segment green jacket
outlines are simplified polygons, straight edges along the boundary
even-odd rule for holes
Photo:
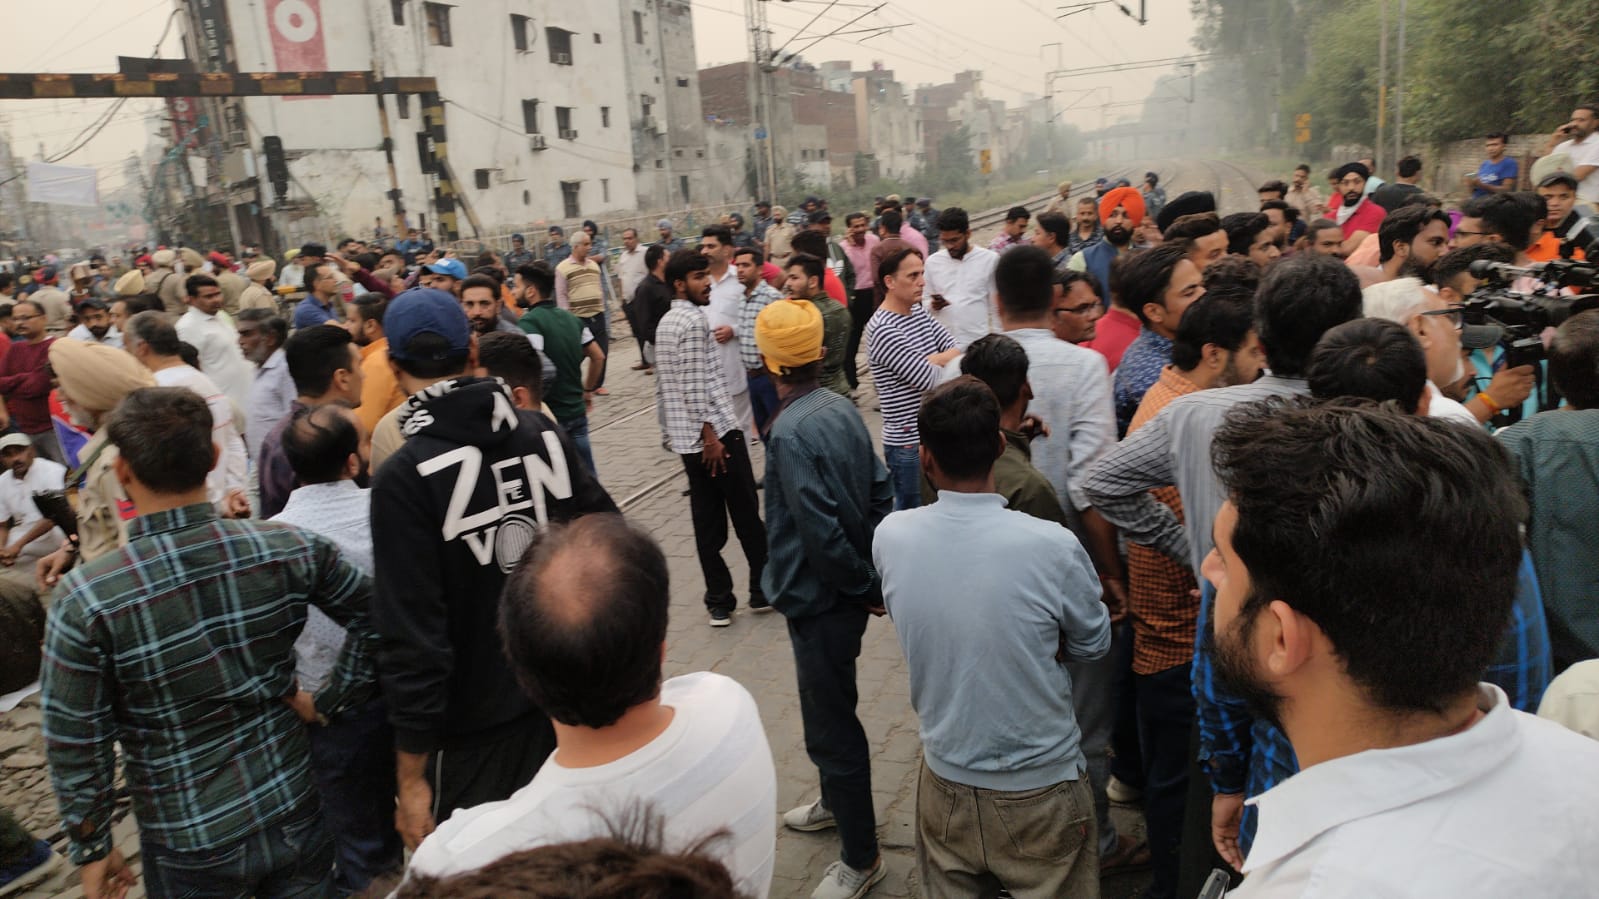
[[[1008,508],[1040,519],[1052,521],[1067,527],[1067,521],[1053,486],[1031,463],[1030,450],[1027,438],[1018,433],[1006,430],[1007,448],[995,462],[994,473],[996,492],[1005,498]],[[922,496],[924,505],[936,502],[938,494],[924,473],[922,480]]]
[[[582,338],[583,322],[572,313],[561,308],[551,299],[541,302],[528,309],[517,322],[524,333],[541,335],[543,339],[542,351],[556,368],[557,376],[554,381],[543,385],[543,400],[557,421],[563,423],[584,417],[586,409],[583,397],[582,362],[586,355]]]
[[[846,349],[852,322],[851,315],[845,306],[822,293],[809,299],[821,312],[824,325],[824,346],[826,351],[823,361],[820,381],[822,385],[847,398],[851,391],[844,370]]]

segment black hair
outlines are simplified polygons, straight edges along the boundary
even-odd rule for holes
[[[829,256],[827,238],[819,232],[806,230],[795,234],[791,240],[791,246],[794,252],[807,254],[823,258]]]
[[[1220,223],[1228,238],[1228,253],[1235,255],[1247,255],[1251,246],[1259,235],[1271,226],[1270,219],[1263,213],[1258,211],[1231,214],[1222,219]]]
[[[1029,360],[1025,350],[1013,339],[1002,334],[989,334],[970,344],[961,359],[960,369],[963,374],[973,376],[985,384],[994,394],[1002,410],[1009,407],[1020,397],[1022,389],[1027,381]]]
[[[941,231],[965,232],[970,230],[970,223],[968,213],[962,208],[953,206],[944,209],[938,215],[935,226],[936,230]]]
[[[352,312],[358,313],[360,321],[371,321],[381,326],[389,303],[388,298],[379,293],[369,292],[355,298],[351,305]]]
[[[1128,255],[1127,261],[1119,267],[1118,290],[1123,306],[1134,313],[1146,328],[1152,325],[1143,307],[1149,302],[1165,307],[1165,293],[1179,264],[1187,259],[1188,248],[1165,244]]]
[[[199,371],[203,371],[202,364],[198,348],[189,342],[180,341],[178,348],[178,355],[183,363]]]
[[[1095,296],[1103,302],[1105,298],[1097,278],[1085,271],[1078,271],[1070,269],[1054,271],[1052,283],[1061,287],[1063,295],[1070,292],[1072,285],[1079,282],[1086,285]],[[1016,246],[1016,251],[1023,248]]]
[[[302,288],[306,291],[310,293],[317,278],[318,270],[324,267],[333,266],[333,262],[321,261],[303,268]]]
[[[1433,267],[1433,282],[1440,287],[1453,286],[1451,282],[1462,274],[1469,272],[1470,263],[1481,260],[1508,264],[1513,262],[1516,254],[1506,245],[1495,242],[1483,242],[1452,250],[1440,257]]]
[[[1252,301],[1248,298],[1206,293],[1185,310],[1173,341],[1171,355],[1172,362],[1181,371],[1192,371],[1201,363],[1205,345],[1216,345],[1232,353],[1239,350],[1254,327]]]
[[[887,209],[879,216],[879,227],[893,234],[897,234],[903,226],[904,221],[902,213],[894,209]]]
[[[922,252],[911,245],[887,254],[880,261],[876,275],[876,283],[878,288],[887,291],[886,280],[889,276],[896,275],[905,259],[913,255],[920,260],[924,258]]]
[[[1173,221],[1162,235],[1167,243],[1182,243],[1186,248],[1194,241],[1222,230],[1220,217],[1213,211],[1182,216]]]
[[[92,310],[107,311],[109,307],[105,300],[95,297],[91,297],[79,302],[76,307],[76,312],[81,313],[87,310]]]
[[[863,220],[868,220],[868,216],[863,212],[858,211],[847,214],[844,218],[846,226],[858,219]]]
[[[131,316],[125,324],[126,334],[135,341],[147,345],[155,355],[166,357],[179,356],[181,343],[173,323],[165,313],[154,311],[144,311]]]
[[[715,238],[723,246],[733,246],[732,232],[727,226],[719,225],[708,225],[701,231],[701,236]]]
[[[1341,232],[1342,228],[1337,222],[1331,219],[1322,218],[1314,220],[1310,223],[1307,229],[1307,235],[1314,241],[1315,235],[1325,230],[1337,230]]]
[[[1054,266],[1052,258],[1048,252],[1038,247],[1024,245],[1014,247],[1001,255],[993,270],[994,289],[999,306],[1017,320],[1034,319],[1047,313],[1053,301]]]
[[[1584,410],[1599,408],[1599,310],[1590,310],[1571,317],[1557,328],[1548,351],[1548,365],[1550,377],[1556,387],[1566,398],[1573,409]]]
[[[281,441],[284,455],[299,482],[303,484],[323,484],[341,480],[349,457],[358,452],[360,441],[359,431],[350,410],[340,406],[339,405],[303,406],[295,410],[289,424],[283,431]]]
[[[1461,210],[1464,217],[1481,219],[1485,230],[1500,237],[1512,249],[1519,253],[1530,247],[1532,230],[1540,218],[1532,207],[1513,193],[1495,193],[1468,201]]]
[[[184,280],[187,296],[198,297],[200,288],[207,287],[219,287],[218,282],[210,275],[200,273],[190,275]]]
[[[15,280],[14,276],[9,272],[0,272],[0,292],[12,286]]]
[[[1284,377],[1301,377],[1306,370],[1311,352],[1328,329],[1362,316],[1362,298],[1359,279],[1341,259],[1317,254],[1299,253],[1279,260],[1265,272],[1255,300],[1256,328],[1272,374]]]
[[[794,253],[785,264],[785,270],[796,266],[800,267],[807,278],[815,278],[820,286],[826,270],[826,265],[821,258],[805,253]]]
[[[355,256],[355,260],[360,267],[369,272],[376,269],[382,256],[378,253],[370,252],[365,252]]]
[[[1013,206],[1007,212],[1005,218],[1005,222],[1010,222],[1020,220],[1026,221],[1031,219],[1032,215],[1030,211],[1024,206]]]
[[[319,397],[330,391],[337,370],[350,370],[352,366],[349,348],[354,340],[349,332],[341,327],[318,326],[298,329],[283,345],[287,367],[298,395],[308,397]]]
[[[924,398],[917,415],[921,445],[927,449],[941,470],[950,477],[964,480],[982,476],[990,471],[997,457],[1001,409],[995,393],[984,383],[971,375],[963,375],[936,388]]]
[[[656,266],[662,258],[668,255],[669,251],[663,245],[656,243],[652,243],[646,248],[645,255],[645,263],[647,271],[653,272]]]
[[[1280,180],[1270,180],[1260,185],[1256,190],[1257,194],[1268,192],[1277,192],[1285,196],[1289,189],[1287,184]]]
[[[1322,399],[1347,397],[1396,402],[1406,413],[1415,414],[1426,383],[1426,357],[1416,337],[1403,325],[1385,319],[1361,318],[1343,324],[1329,330],[1318,343],[1312,355],[1307,376],[1312,396]]]
[[[1072,231],[1074,226],[1067,216],[1058,212],[1046,212],[1038,216],[1035,225],[1041,230],[1052,235],[1058,245],[1063,248],[1069,245]]]
[[[239,322],[257,323],[263,332],[271,336],[275,345],[281,347],[288,337],[288,323],[275,310],[264,308],[251,308],[238,311],[234,317]],[[371,294],[367,296],[381,296]]]
[[[460,291],[462,295],[468,288],[485,288],[491,291],[497,299],[499,295],[501,285],[497,279],[484,273],[474,273],[461,282]]]
[[[1485,135],[1485,140],[1492,140],[1496,139],[1508,143],[1510,136],[1507,132],[1499,131],[1494,131]]]
[[[697,250],[683,249],[673,252],[667,264],[664,279],[669,287],[674,289],[677,281],[686,281],[689,274],[693,272],[705,271],[709,269],[710,260]]]
[[[0,303],[0,320],[10,319],[12,316],[14,308],[14,304],[10,303]]]
[[[1237,618],[1248,623],[1269,602],[1282,602],[1314,622],[1330,643],[1342,670],[1378,708],[1435,713],[1474,690],[1504,634],[1516,591],[1523,544],[1517,531],[1528,509],[1506,451],[1487,432],[1365,401],[1305,400],[1252,404],[1235,409],[1214,436],[1212,451],[1216,472],[1238,515],[1229,542],[1248,573],[1250,589]]]
[[[1287,213],[1293,209],[1285,200],[1270,200],[1261,202],[1260,211],[1275,210],[1285,212],[1285,220],[1287,217]]]
[[[480,279],[486,279],[493,283],[493,288],[497,292],[503,283],[503,277],[497,268],[490,266],[480,266],[473,269],[467,280]],[[464,291],[467,285],[464,281],[459,288]],[[484,286],[480,281],[474,282],[474,286]]]
[[[499,601],[498,632],[518,681],[531,700],[552,719],[566,725],[597,728],[612,725],[630,709],[658,695],[661,677],[661,646],[666,637],[670,599],[668,567],[662,551],[648,533],[617,514],[593,514],[542,529],[506,581]],[[586,572],[580,583],[571,574],[579,565]]]
[[[169,495],[187,492],[203,486],[215,459],[212,414],[204,399],[186,387],[147,387],[130,391],[115,408],[108,424],[108,437],[140,483],[152,491]]]
[[[542,362],[528,335],[497,331],[479,336],[478,342],[478,365],[487,371],[490,376],[502,379],[511,387],[522,387],[529,391],[536,403],[542,399]]]
[[[543,300],[553,299],[555,294],[555,274],[546,261],[542,260],[537,261],[518,267],[516,274],[523,280],[524,284],[535,288]],[[658,251],[663,255],[666,251],[657,245],[651,245],[650,251]],[[648,251],[645,259],[648,261]]]
[[[733,255],[734,260],[741,256],[750,256],[754,265],[759,268],[765,263],[765,257],[761,250],[752,246],[736,248]]]
[[[1301,163],[1295,167],[1295,171],[1302,171],[1310,174],[1311,169],[1310,165],[1306,163]]]
[[[1246,256],[1226,255],[1207,266],[1202,273],[1202,283],[1207,295],[1218,295],[1252,301],[1260,283],[1261,267]]]
[[[1434,221],[1441,222],[1447,230],[1450,224],[1449,217],[1440,210],[1427,206],[1416,205],[1397,208],[1386,215],[1379,226],[1378,234],[1380,262],[1386,262],[1393,258],[1396,243],[1412,244],[1421,232]]]
[[[1422,165],[1420,158],[1412,155],[1403,157],[1398,161],[1396,169],[1398,176],[1407,178],[1412,177],[1421,171]]]

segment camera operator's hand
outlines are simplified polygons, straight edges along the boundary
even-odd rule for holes
[[[1494,374],[1485,392],[1497,404],[1503,409],[1518,407],[1531,395],[1534,385],[1534,366],[1524,365],[1513,368],[1503,369]]]

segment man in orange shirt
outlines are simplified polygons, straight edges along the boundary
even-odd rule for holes
[[[1527,254],[1533,261],[1546,262],[1560,257],[1560,244],[1564,235],[1581,217],[1575,210],[1577,198],[1577,179],[1567,172],[1554,172],[1543,178],[1537,186],[1536,193],[1545,200],[1546,210],[1542,236],[1528,248]],[[1585,253],[1580,249],[1575,249],[1573,259],[1585,260]]]
[[[352,313],[348,326],[360,353],[363,381],[361,404],[354,410],[370,435],[384,415],[405,401],[405,395],[398,385],[388,361],[388,343],[383,326],[383,317],[389,300],[378,293],[369,293],[356,298],[352,305]]]

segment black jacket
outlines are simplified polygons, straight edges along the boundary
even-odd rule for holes
[[[417,754],[490,742],[509,725],[537,712],[515,681],[495,628],[502,584],[541,526],[599,512],[617,512],[615,504],[584,466],[566,433],[542,414],[514,409],[509,390],[497,379],[461,378],[439,382],[407,399],[399,420],[407,441],[379,468],[372,486],[372,529],[375,571],[371,617],[380,637],[379,676],[399,750]]]
[[[673,298],[673,292],[671,287],[651,273],[646,276],[637,286],[633,300],[633,321],[637,330],[635,338],[643,342],[654,343],[657,326],[660,320],[669,309]]]

